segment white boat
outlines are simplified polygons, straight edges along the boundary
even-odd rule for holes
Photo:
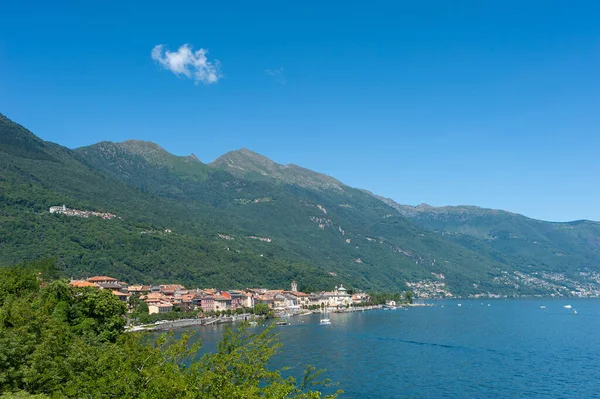
[[[562,306],[566,309],[571,309],[572,307],[570,304],[568,305]]]
[[[573,314],[576,315],[578,314],[576,309],[574,309]]]
[[[320,320],[320,324],[323,325],[330,325],[331,323],[331,321],[326,311],[325,313],[323,313]]]
[[[463,305],[460,303],[456,305],[459,307],[460,307]]]
[[[546,309],[546,307],[547,306],[543,305],[539,307],[542,309]]]

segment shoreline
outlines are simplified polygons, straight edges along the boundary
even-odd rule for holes
[[[219,318],[210,317],[191,319],[168,320],[156,322],[152,324],[136,325],[125,329],[125,332],[157,331],[169,330],[194,326],[207,326],[217,324],[233,323],[243,321],[250,321],[250,316],[255,320],[265,318],[262,316],[257,316],[250,314],[243,314],[241,315],[218,317]]]
[[[167,331],[196,326],[208,326],[218,324],[226,324],[239,322],[265,320],[264,316],[258,316],[251,314],[243,314],[241,315],[214,317],[209,317],[194,319],[167,320],[149,324],[130,326],[126,328],[124,332],[141,332],[146,331],[150,332],[155,331]],[[386,305],[374,305],[365,307],[349,308],[333,309],[326,312],[318,311],[306,311],[299,313],[295,313],[289,314],[284,311],[277,313],[274,320],[306,316],[314,314],[331,313],[352,313],[368,311],[385,309]],[[414,307],[435,306],[432,304],[402,304],[396,308],[407,307]]]

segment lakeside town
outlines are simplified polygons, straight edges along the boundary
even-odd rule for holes
[[[219,321],[236,321],[236,315],[245,318],[250,314],[264,316],[268,314],[276,317],[309,314],[313,312],[346,312],[396,306],[396,301],[390,299],[384,304],[372,304],[370,295],[364,292],[351,293],[341,284],[330,291],[306,293],[298,291],[297,281],[292,281],[289,290],[280,289],[274,290],[263,288],[250,288],[243,290],[218,290],[213,288],[199,289],[201,288],[189,289],[179,284],[147,285],[130,285],[110,276],[95,276],[90,278],[70,281],[70,286],[82,288],[89,287],[108,290],[120,300],[128,305],[129,312],[133,313],[140,303],[145,303],[148,317],[142,319],[156,321],[159,325],[161,320],[175,321],[177,317],[169,318],[160,316],[177,315],[184,316],[188,319],[198,319],[194,322],[187,321],[185,325],[198,325],[209,324]],[[133,320],[131,324],[143,324]]]

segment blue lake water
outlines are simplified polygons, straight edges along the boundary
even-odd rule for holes
[[[321,326],[317,315],[291,319],[292,325],[277,328],[284,346],[283,353],[274,360],[274,366],[293,366],[292,373],[300,374],[305,364],[327,369],[326,376],[337,382],[344,391],[342,398],[553,398],[600,398],[600,300],[562,300],[437,301],[434,307],[402,309],[386,311],[381,310],[347,314],[331,314],[332,325]],[[207,350],[212,350],[226,326],[196,328]],[[571,304],[574,309],[564,309],[565,304]]]

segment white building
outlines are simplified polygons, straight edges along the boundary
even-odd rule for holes
[[[326,302],[328,307],[344,307],[349,306],[352,302],[352,297],[342,285],[335,287],[334,291],[328,292],[323,293],[323,295],[327,302]]]
[[[50,207],[49,212],[51,213],[62,212],[66,212],[67,209],[65,205],[64,204],[61,206],[56,206]]]
[[[162,313],[167,313],[173,310],[173,305],[169,303],[159,303],[157,304],[148,305],[149,314]]]

